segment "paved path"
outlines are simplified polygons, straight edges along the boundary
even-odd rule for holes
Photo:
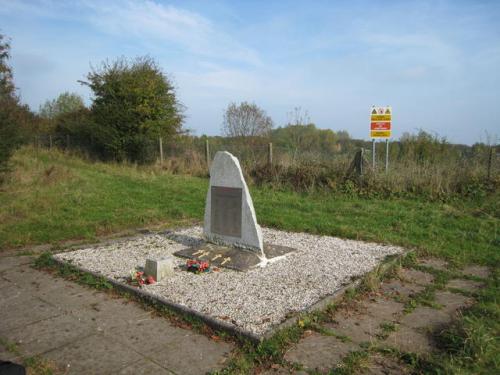
[[[309,372],[322,373],[344,366],[343,360],[353,352],[365,352],[367,357],[359,373],[376,375],[389,374],[409,374],[413,372],[395,356],[383,355],[375,350],[366,352],[366,348],[385,347],[394,348],[402,352],[425,356],[438,349],[433,338],[452,322],[459,310],[475,302],[471,295],[483,286],[481,282],[467,279],[467,275],[485,279],[489,272],[486,267],[472,266],[462,270],[463,275],[449,281],[444,288],[436,290],[432,307],[419,305],[412,311],[405,311],[405,303],[428,287],[432,287],[435,277],[430,273],[414,269],[402,269],[397,278],[382,283],[379,290],[359,301],[354,302],[336,312],[327,323],[322,324],[321,329],[306,332],[299,342],[288,350],[284,357],[289,365],[277,370],[269,370],[264,374],[283,374],[298,373],[293,369],[300,368]],[[425,269],[446,270],[447,264],[439,259],[426,259],[421,261],[420,266],[429,267]]]
[[[40,355],[46,361],[66,374],[201,374],[224,367],[233,346],[224,342],[216,342],[200,334],[173,326],[166,319],[154,316],[136,303],[122,298],[114,298],[108,294],[93,290],[34,269],[29,266],[33,258],[21,256],[0,256],[0,360],[9,360],[20,363],[24,359]],[[16,344],[17,352],[12,350],[12,344]]]

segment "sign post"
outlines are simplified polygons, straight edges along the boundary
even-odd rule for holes
[[[389,153],[389,139],[386,139],[386,152],[385,169],[386,174],[388,171]]]
[[[376,161],[375,152],[376,148],[375,147],[375,139],[372,139],[372,167],[374,171],[375,169],[375,165]]]
[[[392,107],[389,106],[383,107],[372,106],[371,110],[371,114],[370,135],[372,139],[372,158],[373,168],[375,171],[375,143],[376,139],[386,139],[386,154],[385,167],[386,173],[388,170],[389,148],[389,139],[391,135],[392,125]]]

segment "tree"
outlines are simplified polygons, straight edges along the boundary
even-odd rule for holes
[[[43,118],[52,120],[58,116],[63,114],[80,110],[85,107],[82,97],[76,93],[64,92],[55,99],[51,100],[47,100],[44,104],[40,106],[39,111],[39,115]]]
[[[183,106],[178,102],[173,84],[163,72],[155,61],[148,57],[139,57],[134,60],[129,60],[121,58],[111,63],[103,62],[100,68],[91,70],[87,77],[88,81],[80,83],[88,86],[93,91],[94,99],[91,108],[95,128],[93,132],[94,140],[102,151],[102,158],[121,160],[127,159],[136,162],[147,162],[150,158],[148,151],[160,135],[167,139],[181,132],[183,120]]]
[[[22,129],[30,119],[31,113],[27,106],[23,106],[19,103],[19,99],[15,91],[15,87],[11,67],[7,64],[10,57],[10,44],[1,33],[0,36],[0,175],[8,170],[8,162],[16,148],[20,145],[22,138]]]
[[[242,102],[242,104],[230,103],[225,111],[222,129],[223,134],[229,137],[247,137],[268,136],[273,126],[272,120],[263,110],[253,103]]]

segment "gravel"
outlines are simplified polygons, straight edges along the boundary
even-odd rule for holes
[[[334,293],[344,285],[374,268],[387,255],[402,253],[404,248],[302,233],[294,233],[263,228],[264,242],[288,246],[297,250],[274,262],[243,272],[226,269],[198,275],[176,268],[175,276],[152,285],[142,286],[150,293],[161,296],[170,301],[190,308],[256,335],[262,335],[295,312],[302,311],[325,297]],[[107,245],[94,247],[58,254],[57,258],[124,283],[138,267],[144,267],[146,257],[166,256],[186,247],[201,244],[202,227],[196,226],[168,234],[153,234]],[[178,266],[185,264],[185,259],[174,257]]]

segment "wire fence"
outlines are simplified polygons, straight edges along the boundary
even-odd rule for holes
[[[331,150],[320,150],[313,147],[294,147],[290,145],[282,145],[262,140],[258,141],[241,139],[232,139],[220,137],[209,138],[195,137],[187,137],[174,141],[166,141],[161,138],[145,140],[137,150],[140,155],[137,159],[149,163],[159,164],[178,173],[207,170],[212,159],[218,151],[228,151],[238,158],[240,162],[245,168],[249,169],[265,165],[277,165],[285,167],[300,165],[330,165],[334,164],[348,170],[356,160],[356,154],[360,151],[364,167],[354,168],[358,170],[387,171],[385,167],[386,159],[386,144],[381,142],[375,145],[375,157],[373,157],[373,149],[369,142],[359,145],[354,144],[343,145],[339,144]],[[438,164],[445,165],[449,168],[476,168],[482,175],[492,178],[499,175],[500,169],[498,146],[485,147],[478,151],[471,151],[456,153],[451,156],[444,155],[428,157],[419,164],[424,167]],[[91,159],[96,158],[92,151],[94,145],[83,142],[69,134],[63,135],[41,134],[33,137],[33,144],[35,148],[57,149],[69,151],[75,151]],[[402,146],[395,142],[388,149],[388,169],[406,170],[419,161],[420,156],[402,153]]]

